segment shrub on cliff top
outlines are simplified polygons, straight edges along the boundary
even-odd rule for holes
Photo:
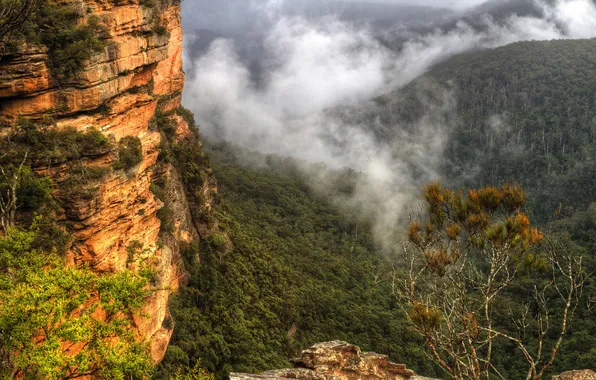
[[[86,23],[81,24],[80,20],[84,17],[84,13],[76,9],[70,4],[58,4],[45,1],[31,18],[30,23],[26,29],[25,39],[29,42],[45,45],[48,49],[49,67],[54,77],[60,81],[71,79],[84,68],[84,63],[96,53],[101,52],[106,46],[105,40],[110,37],[108,31],[97,16],[93,15],[89,16]]]
[[[19,156],[18,152],[29,151],[29,159],[34,163],[50,165],[62,163],[66,161],[102,155],[108,153],[112,148],[110,141],[99,131],[91,129],[86,132],[80,132],[73,128],[68,128],[60,130],[56,128],[51,120],[44,122],[35,122],[21,117],[15,126],[9,140],[2,142],[2,148],[14,154],[9,154],[4,157]]]

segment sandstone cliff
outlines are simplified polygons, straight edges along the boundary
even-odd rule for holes
[[[175,166],[166,162],[157,162],[165,136],[155,125],[156,113],[162,114],[175,125],[177,139],[188,138],[191,143],[200,144],[185,118],[175,112],[180,105],[184,81],[182,66],[182,36],[179,1],[165,0],[154,2],[139,0],[67,0],[79,13],[81,23],[93,15],[99,18],[109,34],[103,51],[93,56],[73,79],[58,81],[52,74],[48,64],[48,52],[44,46],[23,44],[13,51],[5,54],[0,61],[0,115],[8,127],[19,117],[35,120],[51,117],[58,129],[73,127],[80,131],[96,128],[117,146],[119,140],[131,136],[141,139],[142,161],[129,170],[112,168],[118,154],[113,150],[83,160],[83,166],[106,168],[107,174],[86,184],[86,197],[65,192],[63,184],[69,177],[70,162],[33,168],[40,174],[51,177],[55,186],[53,194],[60,207],[55,216],[72,237],[68,256],[75,265],[85,263],[98,272],[119,271],[142,259],[150,258],[159,279],[159,288],[145,306],[143,316],[135,319],[140,339],[151,341],[151,353],[156,362],[163,357],[172,331],[167,305],[170,292],[177,287],[181,274],[178,269],[180,245],[199,239],[199,231],[207,235],[211,229],[196,217],[199,212],[206,213],[210,210],[215,183],[208,166],[201,169],[205,177],[201,188],[192,191],[201,195],[192,207],[201,211],[191,213],[186,189]],[[158,213],[165,203],[169,205],[168,232],[164,233]],[[155,181],[161,181],[162,201],[150,189]]]

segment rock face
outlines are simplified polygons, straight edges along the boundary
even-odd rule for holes
[[[57,216],[72,238],[69,257],[74,264],[86,264],[98,272],[112,272],[130,268],[129,247],[134,244],[141,247],[142,254],[152,258],[161,286],[147,302],[142,314],[135,322],[140,340],[150,341],[152,357],[157,361],[162,359],[172,333],[167,305],[170,291],[176,288],[181,277],[178,267],[180,244],[199,239],[200,225],[192,219],[184,189],[175,168],[170,165],[156,165],[163,135],[151,125],[157,111],[170,114],[179,108],[184,81],[182,66],[182,30],[180,24],[180,0],[159,0],[152,2],[137,0],[63,0],[79,10],[82,22],[91,15],[96,15],[107,28],[109,35],[104,51],[94,55],[75,78],[59,82],[51,75],[46,47],[22,45],[16,52],[7,52],[0,60],[0,113],[5,125],[11,125],[19,116],[35,120],[52,117],[58,128],[72,127],[81,132],[95,127],[116,144],[124,137],[132,136],[140,138],[143,153],[141,163],[128,170],[111,170],[112,164],[117,158],[113,151],[83,163],[109,169],[109,174],[89,185],[94,188],[93,196],[81,197],[66,196],[60,191],[67,166],[34,168],[38,173],[50,176],[57,186],[54,192],[62,210]],[[172,204],[174,230],[166,240],[160,237],[161,222],[156,215],[163,204],[150,190],[150,185],[160,177],[166,178],[166,196]],[[205,168],[211,178],[205,182],[202,208],[209,209],[215,185],[209,168]],[[174,114],[178,137],[192,134],[184,118]],[[162,32],[156,31],[155,25],[159,25]]]
[[[423,379],[418,377],[404,365],[390,362],[387,356],[373,353],[362,353],[359,347],[340,341],[333,341],[314,345],[308,349],[303,351],[300,357],[292,360],[295,368],[282,370],[269,371],[259,375],[231,373],[230,380],[273,379],[335,380],[366,380],[381,379],[408,380]]]
[[[589,370],[576,370],[578,371],[573,371],[565,372],[558,376],[554,376],[552,380],[596,380],[596,372]]]

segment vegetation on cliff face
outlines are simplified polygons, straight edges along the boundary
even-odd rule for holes
[[[147,278],[129,271],[108,275],[99,275],[86,268],[65,267],[63,258],[53,252],[47,252],[33,247],[38,233],[37,222],[29,230],[9,229],[0,241],[0,376],[53,379],[70,379],[88,375],[96,375],[106,379],[143,378],[151,372],[153,365],[146,344],[137,341],[132,328],[130,316],[138,313],[145,297],[149,294]]]
[[[7,25],[14,21],[3,19],[3,13],[8,12],[18,13],[15,18],[20,20],[20,24],[13,27],[12,40],[0,41],[5,43],[10,51],[19,50],[19,43],[25,41],[30,44],[46,46],[48,55],[48,65],[55,79],[59,81],[65,81],[73,79],[84,67],[86,62],[95,54],[104,50],[109,34],[107,29],[102,23],[99,17],[90,14],[83,23],[78,22],[87,14],[84,8],[77,8],[71,4],[60,4],[52,0],[1,0],[0,5],[0,25]],[[17,8],[20,12],[13,10]]]
[[[161,308],[168,296],[167,286],[175,282],[176,241],[171,241],[173,247],[161,245],[157,238],[159,223],[154,214],[159,204],[151,195],[148,188],[159,136],[149,129],[149,114],[158,101],[168,102],[164,107],[176,108],[182,88],[182,77],[180,55],[182,44],[174,0],[157,1],[154,9],[133,9],[138,2],[109,1],[98,4],[91,1],[67,2],[48,0],[40,3],[10,45],[0,52],[3,82],[0,103],[3,112],[0,165],[5,171],[0,178],[0,194],[5,211],[5,234],[25,231],[35,226],[28,258],[48,257],[47,263],[36,267],[38,273],[10,286],[31,293],[34,286],[46,300],[37,304],[16,304],[18,294],[4,288],[0,300],[7,325],[1,327],[5,338],[9,329],[30,329],[31,345],[26,347],[26,336],[20,341],[3,341],[3,353],[10,357],[1,363],[11,373],[18,370],[36,378],[62,378],[92,372],[106,378],[146,378],[152,360],[159,359],[168,341],[167,311]],[[29,313],[35,317],[29,326],[17,326],[8,308]],[[5,21],[3,7],[8,4],[24,4],[27,0],[0,1],[0,24]],[[54,323],[56,332],[36,331],[37,324]],[[128,282],[137,284],[143,295],[128,291]],[[73,260],[78,267],[65,267],[63,255],[67,249],[70,266]],[[146,313],[152,306],[159,307],[158,313]],[[135,78],[124,84],[121,77]],[[97,128],[76,132],[91,125]],[[161,30],[152,30],[153,24],[161,26]],[[78,293],[88,292],[88,300]],[[57,347],[70,350],[61,354]],[[18,119],[19,114],[32,120]],[[58,314],[47,313],[52,307]],[[100,195],[99,189],[110,189]],[[2,266],[0,271],[12,269]]]
[[[16,35],[18,35],[23,30],[32,14],[36,12],[43,0],[0,0],[0,49]],[[0,57],[2,52],[0,50]]]
[[[111,142],[95,129],[82,134],[72,129],[57,130],[51,121],[36,123],[22,118],[0,142],[4,153],[0,160],[0,197],[4,234],[0,239],[0,371],[2,375],[32,378],[65,379],[79,377],[86,374],[100,375],[104,378],[143,378],[152,371],[153,365],[146,342],[139,342],[132,328],[131,316],[138,315],[145,299],[151,292],[149,285],[154,276],[150,267],[144,267],[136,273],[128,270],[114,274],[100,275],[85,267],[67,267],[62,256],[69,243],[69,239],[55,217],[59,201],[51,196],[54,185],[49,177],[38,175],[36,171],[63,168],[66,162],[66,178],[56,194],[66,195],[71,201],[77,197],[85,197],[93,181],[109,173],[109,168],[94,168],[86,165],[86,159],[108,154],[113,150]]]
[[[87,198],[95,192],[94,182],[109,174],[109,168],[87,166],[87,160],[110,153],[113,148],[112,143],[98,131],[91,129],[83,134],[73,129],[58,130],[51,119],[35,122],[21,118],[15,125],[3,127],[10,128],[9,133],[0,140],[0,146],[4,153],[0,160],[0,178],[1,216],[4,228],[17,226],[26,227],[30,225],[37,214],[44,217],[38,227],[39,244],[47,249],[55,248],[62,254],[68,244],[68,238],[56,222],[55,213],[62,198],[71,199]],[[53,184],[49,176],[39,175],[35,171],[66,170],[66,176],[58,192],[52,193]]]

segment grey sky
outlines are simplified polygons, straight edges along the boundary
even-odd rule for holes
[[[383,2],[399,4],[420,5],[442,7],[447,7],[456,8],[460,9],[472,6],[478,5],[484,2],[486,0],[357,0],[355,1],[375,2]],[[353,1],[355,0],[343,0],[346,1]]]

